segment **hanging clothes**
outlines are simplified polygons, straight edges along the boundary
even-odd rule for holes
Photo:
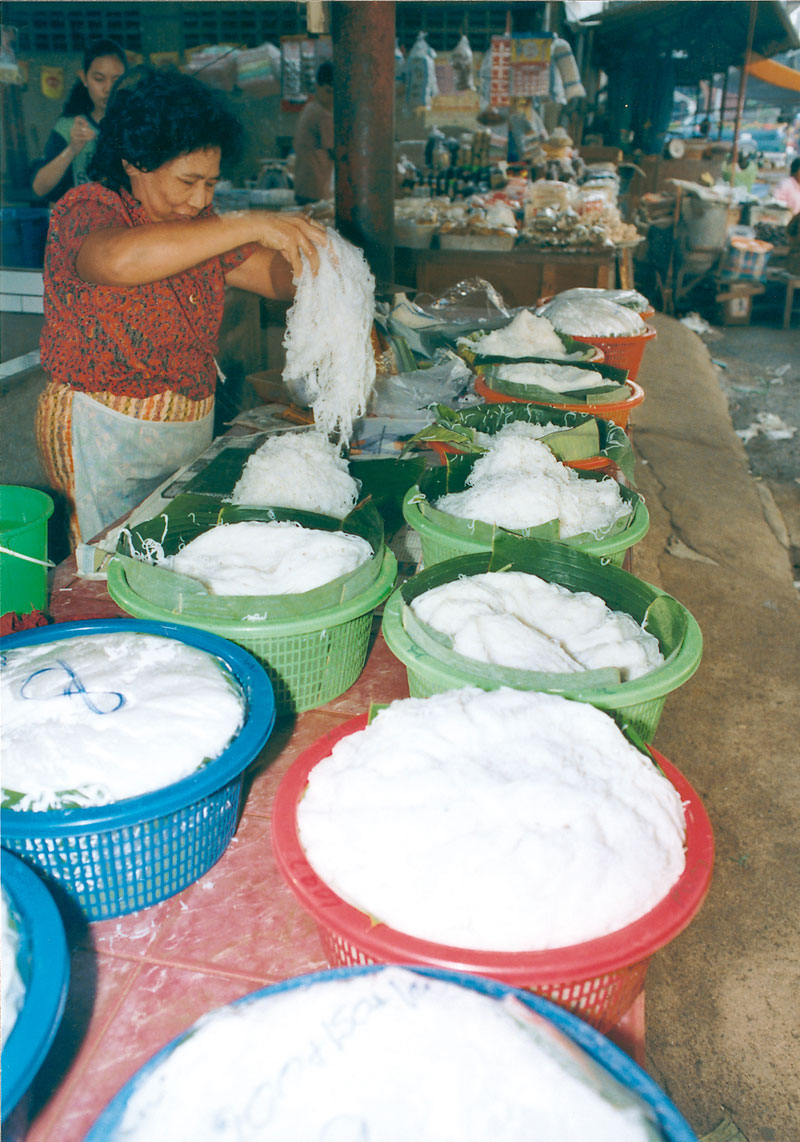
[[[581,81],[579,70],[570,45],[566,40],[557,37],[553,41],[551,52],[551,97],[553,101],[562,104],[568,103],[575,99],[586,97],[586,91]]]

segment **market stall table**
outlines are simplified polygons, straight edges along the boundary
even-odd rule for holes
[[[612,245],[570,250],[519,245],[508,251],[482,251],[466,249],[415,249],[399,246],[395,248],[395,280],[408,288],[438,296],[459,281],[474,277],[484,278],[492,283],[507,304],[513,306],[534,306],[539,299],[575,287],[615,288],[617,281],[618,249]]]
[[[245,780],[245,805],[236,835],[220,861],[201,879],[177,895],[141,912],[89,925],[73,915],[66,920],[72,972],[66,1011],[55,1043],[35,1083],[33,1109],[41,1108],[27,1135],[29,1142],[80,1142],[105,1105],[146,1060],[205,1013],[268,984],[328,966],[314,922],[295,901],[278,870],[270,846],[271,806],[278,784],[293,760],[319,737],[376,703],[408,696],[406,669],[385,646],[376,616],[366,665],[356,684],[332,702],[279,724]],[[55,569],[49,612],[56,622],[123,615],[106,591],[105,580],[80,578],[73,555]],[[644,993],[610,1036],[644,1065]]]

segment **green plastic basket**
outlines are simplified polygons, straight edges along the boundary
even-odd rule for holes
[[[343,521],[285,509],[221,508],[204,497],[176,499],[166,514],[137,526],[125,543],[140,554],[143,541],[161,534],[165,553],[170,555],[177,545],[221,522],[294,518],[306,524],[351,531],[370,539],[374,559],[334,582],[304,594],[281,596],[213,596],[188,577],[118,554],[108,566],[108,591],[116,603],[134,617],[181,623],[215,633],[245,648],[263,664],[272,684],[279,718],[323,705],[349,688],[358,678],[366,659],[374,610],[390,595],[397,574],[396,558],[383,543],[383,532],[378,513],[368,504],[356,510]]]
[[[641,496],[624,486],[619,486],[622,497],[633,505],[633,511],[627,521],[600,538],[584,535],[561,539],[554,526],[548,524],[518,532],[477,521],[468,520],[432,509],[419,484],[407,491],[403,504],[403,514],[407,523],[420,537],[425,567],[463,555],[490,551],[496,538],[506,536],[526,540],[530,538],[546,539],[597,557],[616,566],[622,566],[627,550],[646,535],[650,525],[649,513]],[[449,458],[445,469],[430,470],[424,479],[442,484],[436,491],[436,497],[445,491],[460,491],[464,486],[465,478],[477,458],[473,455]],[[577,473],[579,479],[597,479],[597,474],[590,472]],[[449,473],[455,473],[453,481],[447,482]]]
[[[418,698],[469,685],[492,690],[504,685],[548,692],[589,703],[611,714],[623,730],[630,730],[646,741],[652,741],[668,694],[689,679],[699,666],[702,653],[702,636],[696,620],[682,604],[658,588],[621,569],[560,544],[506,537],[497,541],[494,551],[461,556],[420,572],[395,591],[384,607],[382,632],[389,649],[406,666],[410,695]],[[415,637],[416,624],[408,618],[407,603],[431,588],[464,576],[509,570],[528,572],[576,591],[587,591],[603,599],[611,609],[625,611],[657,637],[666,662],[644,676],[630,681],[620,681],[615,671],[594,671],[583,674],[546,674],[493,666],[460,656],[442,642]]]

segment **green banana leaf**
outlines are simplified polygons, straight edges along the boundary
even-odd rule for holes
[[[626,384],[610,383],[606,385],[588,388],[574,389],[565,392],[555,391],[536,384],[519,384],[498,376],[499,366],[489,366],[482,371],[483,378],[488,388],[508,396],[547,403],[592,404],[614,403],[624,400],[631,395],[631,391]]]
[[[391,538],[404,524],[401,504],[408,489],[416,484],[426,467],[426,458],[422,456],[379,459],[355,459],[350,461],[350,474],[360,481],[361,502],[370,502],[381,515],[387,537]]]
[[[635,484],[634,471],[635,460],[630,439],[622,427],[607,420],[576,411],[509,401],[509,402],[479,405],[457,410],[442,404],[434,406],[435,421],[407,441],[404,452],[429,442],[440,442],[464,453],[481,454],[485,449],[475,441],[476,432],[493,435],[507,424],[518,421],[536,424],[552,423],[566,429],[543,438],[558,459],[572,461],[603,455],[615,463],[630,484]],[[579,429],[588,424],[591,438],[566,430]]]

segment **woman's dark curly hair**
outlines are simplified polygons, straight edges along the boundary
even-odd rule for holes
[[[101,123],[94,155],[88,167],[89,177],[113,190],[130,189],[130,182],[122,166],[123,160],[143,171],[153,171],[179,156],[200,150],[219,147],[223,163],[233,163],[239,156],[243,141],[243,127],[222,96],[195,78],[172,69],[160,69],[144,66],[133,69],[116,83]]]
[[[116,41],[109,39],[102,39],[91,43],[83,55],[82,68],[84,75],[88,74],[92,64],[96,59],[109,56],[118,58],[127,71],[127,58],[124,50]],[[93,110],[93,102],[87,87],[79,77],[74,84],[65,103],[62,114],[69,117],[91,114]]]

